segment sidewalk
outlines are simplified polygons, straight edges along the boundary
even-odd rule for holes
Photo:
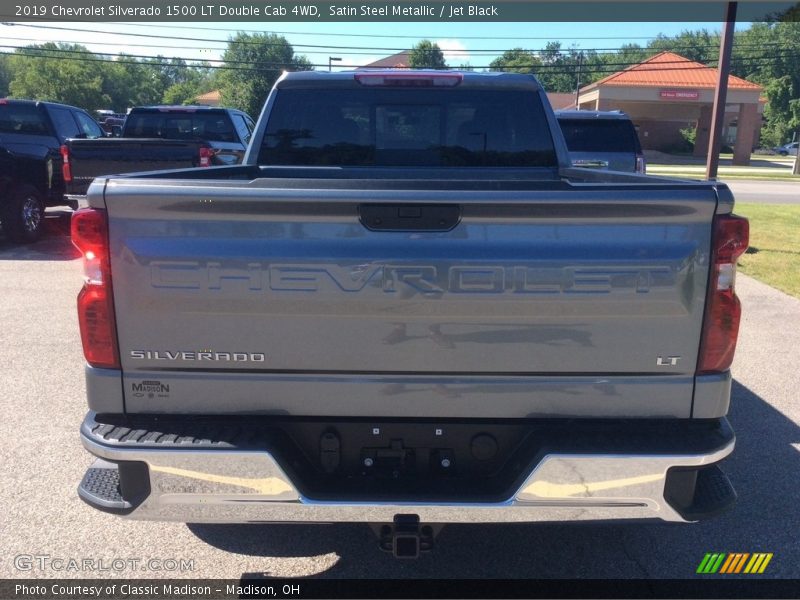
[[[800,423],[800,401],[797,397],[797,389],[800,382],[796,361],[796,350],[800,345],[800,300],[739,272],[736,281],[736,289],[742,305],[742,319],[735,360],[732,369],[734,377],[749,389],[768,401],[772,407]],[[800,436],[793,445],[800,451]]]

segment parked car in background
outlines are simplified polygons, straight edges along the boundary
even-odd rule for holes
[[[132,108],[120,128],[112,127],[112,138],[90,140],[78,139],[67,141],[64,154],[64,176],[67,182],[69,198],[80,198],[96,176],[203,166],[236,165],[242,160],[255,124],[247,113],[235,109],[200,106],[154,106]]]
[[[792,142],[779,147],[773,148],[774,152],[782,156],[786,156],[790,155],[797,156],[798,154],[798,147],[800,146],[800,142]]]
[[[103,129],[107,136],[119,135],[126,119],[124,115],[122,116],[109,116],[102,119],[99,123],[102,129]]]
[[[32,242],[39,238],[43,227],[45,207],[71,204],[65,198],[65,184],[61,170],[63,145],[68,138],[86,141],[104,137],[101,128],[88,112],[76,107],[55,103],[0,98],[0,219],[6,235],[15,242]]]
[[[109,136],[111,133],[111,127],[124,124],[124,121],[126,117],[126,113],[117,113],[111,110],[101,109],[94,111],[96,116],[97,121]]]
[[[555,113],[564,135],[573,165],[578,167],[595,168],[642,173],[646,173],[646,163],[634,125],[627,114],[621,111],[607,111],[563,110]]]

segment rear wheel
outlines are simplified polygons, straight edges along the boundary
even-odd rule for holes
[[[28,185],[20,185],[13,189],[7,199],[3,202],[1,215],[2,219],[3,229],[8,237],[15,243],[29,243],[37,241],[42,236],[44,225],[44,205],[40,193],[35,187]]]

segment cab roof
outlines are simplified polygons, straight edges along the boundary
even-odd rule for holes
[[[510,88],[526,90],[540,90],[541,86],[533,75],[501,72],[480,72],[453,70],[409,69],[405,68],[387,69],[383,68],[379,69],[364,68],[360,69],[332,72],[314,71],[285,72],[275,85],[279,88],[302,87],[314,87],[324,84],[334,87],[353,87],[359,85],[359,80],[384,76],[390,79],[435,79],[440,78],[459,79],[458,84],[451,87],[468,88]]]

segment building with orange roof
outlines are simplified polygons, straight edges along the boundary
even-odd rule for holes
[[[202,94],[195,97],[195,103],[199,105],[212,106],[219,106],[221,101],[221,94],[220,90],[215,90],[210,92]]]
[[[573,110],[575,107],[575,103],[576,97],[575,93],[569,93],[547,92],[547,97],[553,110]]]
[[[411,50],[405,50],[366,65],[360,68],[409,68],[410,64],[410,60]]]
[[[680,129],[696,126],[697,132],[694,153],[697,157],[707,154],[714,96],[718,75],[718,70],[671,52],[661,52],[640,63],[608,76],[582,88],[579,92],[578,103],[581,110],[622,110],[629,114],[637,128],[643,148],[666,151],[676,147],[682,140]],[[750,155],[759,138],[764,104],[763,87],[730,74],[728,81],[727,100],[723,132],[723,144],[733,146],[733,165],[749,165]]]

